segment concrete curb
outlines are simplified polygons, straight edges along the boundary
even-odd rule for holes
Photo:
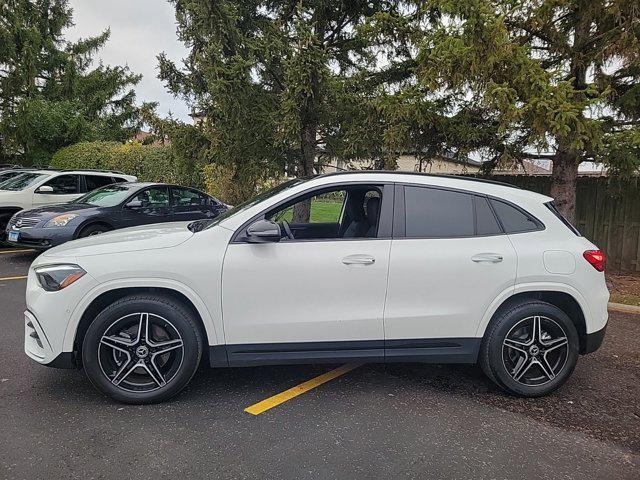
[[[640,314],[640,306],[635,306],[618,303],[610,302],[608,304],[608,310],[613,311],[624,313],[633,314]]]

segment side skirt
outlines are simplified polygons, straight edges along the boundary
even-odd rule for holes
[[[352,362],[410,362],[433,363],[476,363],[481,341],[481,338],[440,338],[436,339],[382,340],[360,341],[254,344],[241,344],[210,346],[209,355],[211,367],[232,367],[266,365],[308,364]]]

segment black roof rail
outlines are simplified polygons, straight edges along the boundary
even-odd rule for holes
[[[432,174],[420,172],[397,171],[387,170],[350,170],[348,171],[343,171],[326,173],[317,175],[319,177],[337,176],[362,173],[385,174],[393,174],[441,178],[447,178],[477,182],[498,185],[522,190],[522,188],[516,185],[504,182],[483,178],[466,175],[442,174]]]

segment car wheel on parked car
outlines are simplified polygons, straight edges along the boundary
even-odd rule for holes
[[[83,228],[78,235],[78,238],[82,238],[90,236],[98,235],[106,232],[110,230],[107,226],[98,224],[94,224]]]
[[[82,360],[86,374],[96,388],[105,394],[122,402],[139,404],[163,401],[175,395],[183,389],[196,372],[203,350],[202,335],[194,317],[179,303],[161,296],[149,295],[127,296],[111,304],[98,314],[87,330],[82,347]]]
[[[579,337],[575,326],[569,317],[556,306],[540,301],[529,301],[520,304],[494,318],[488,328],[480,351],[480,364],[486,375],[507,392],[524,397],[534,397],[546,395],[560,387],[571,374],[577,362],[579,351]]]

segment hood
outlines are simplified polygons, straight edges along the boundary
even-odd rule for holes
[[[64,204],[50,205],[22,211],[17,214],[15,218],[37,218],[43,220],[47,220],[59,215],[67,213],[72,213],[83,216],[88,216],[99,212],[101,208],[89,204],[71,203]]]
[[[174,222],[122,229],[71,241],[47,251],[41,256],[46,257],[76,257],[117,253],[166,248],[174,247],[184,242],[194,235],[187,227],[190,222]]]

